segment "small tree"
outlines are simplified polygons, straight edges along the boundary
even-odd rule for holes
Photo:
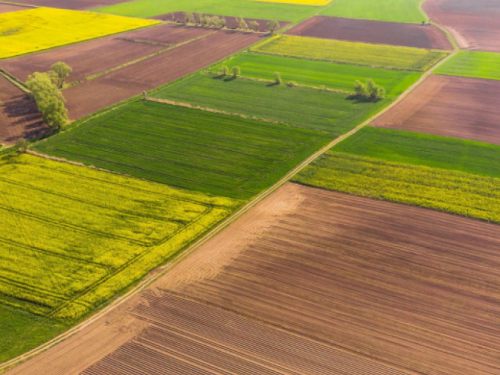
[[[275,72],[275,82],[278,86],[279,85],[283,83],[281,76],[282,75],[278,72]]]
[[[241,17],[238,22],[238,28],[242,30],[247,30],[248,28],[248,26],[246,22],[243,17]]]
[[[355,91],[357,95],[373,99],[379,99],[383,97],[386,93],[385,89],[381,86],[377,85],[372,79],[369,78],[366,80],[366,84],[364,84],[358,80],[355,83]]]
[[[70,73],[72,72],[72,68],[70,66],[63,62],[57,62],[51,66],[51,71],[50,69],[49,74],[57,88],[62,88],[64,85],[65,79],[69,77]]]
[[[232,68],[233,76],[234,78],[238,78],[240,76],[241,72],[241,70],[239,66],[235,66]]]
[[[28,142],[23,138],[18,138],[15,145],[19,152],[25,153],[27,151],[28,147]]]
[[[197,12],[196,17],[198,21],[198,23],[201,27],[202,23],[204,17],[202,13],[198,13]]]
[[[258,31],[260,26],[258,22],[254,20],[249,23],[251,29],[255,31]]]
[[[226,25],[226,20],[225,18],[221,18],[219,22],[219,24],[220,28],[224,28]]]
[[[354,86],[356,94],[359,96],[366,96],[366,88],[364,84],[358,80],[355,81],[355,86]]]
[[[195,24],[195,21],[194,16],[192,12],[184,12],[184,21],[187,25],[188,24],[190,23]]]
[[[280,25],[278,21],[274,20],[268,22],[267,25],[271,34],[273,34],[275,30],[279,29]]]
[[[229,70],[227,66],[223,65],[221,68],[220,73],[221,71],[222,76],[227,76],[229,74]]]
[[[285,84],[289,87],[294,87],[298,85],[295,81],[290,81]]]

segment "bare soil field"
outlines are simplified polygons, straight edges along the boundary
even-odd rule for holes
[[[213,32],[216,30],[209,28],[191,26],[185,26],[181,24],[165,24],[122,34],[117,38],[122,38],[145,42],[168,44],[180,44]]]
[[[124,100],[180,78],[190,73],[208,66],[258,41],[263,35],[254,33],[246,33],[223,30],[153,57],[82,83],[64,91],[71,119],[77,119]]]
[[[185,22],[184,12],[174,12],[170,13],[151,17],[153,19],[165,21],[178,22]],[[244,18],[248,26],[251,22],[255,21],[259,24],[258,31],[264,32],[269,31],[267,24],[269,20],[255,19]],[[239,23],[237,17],[224,17],[226,21],[226,27],[233,29],[237,28]],[[279,22],[280,26],[277,30],[281,29],[291,24],[290,22]],[[197,14],[193,14],[196,22],[200,22]],[[215,15],[205,14],[207,16],[212,17]],[[223,18],[220,15],[219,18]]]
[[[15,143],[18,138],[22,137],[26,139],[32,139],[41,136],[44,132],[48,131],[48,127],[43,123],[35,103],[29,96],[19,89],[6,79],[0,75],[0,143],[11,145]]]
[[[286,34],[290,35],[360,42],[375,44],[381,44],[399,46],[404,46],[429,49],[453,50],[453,48],[446,36],[440,29],[434,26],[424,26],[415,24],[411,24],[342,18],[335,18],[323,16],[315,16],[301,23],[287,31]]]
[[[423,5],[424,11],[429,15],[430,19],[447,28],[454,37],[457,42],[462,49],[496,52],[500,52],[500,2],[497,0],[427,0]]]
[[[74,10],[82,10],[112,5],[125,2],[127,0],[20,0],[19,3],[30,5],[45,7],[49,7],[65,9]]]
[[[400,103],[375,120],[370,125],[380,127],[410,131],[478,141],[496,144],[500,144],[500,108],[496,103],[500,93],[500,82],[495,80],[432,75],[412,92]]]
[[[5,13],[13,12],[18,11],[30,9],[28,7],[20,6],[17,5],[0,3],[0,14]]]

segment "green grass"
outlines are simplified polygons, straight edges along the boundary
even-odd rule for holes
[[[211,108],[232,113],[237,113],[249,116],[276,121],[295,126],[328,132],[335,136],[346,133],[358,124],[365,120],[386,105],[390,103],[391,99],[384,99],[375,103],[360,101],[346,94],[324,91],[301,87],[290,87],[245,79],[224,78],[210,74],[198,74],[189,78],[164,87],[154,92],[152,96],[177,102],[186,103],[204,108]]]
[[[69,327],[59,322],[24,311],[0,304],[0,363],[7,361],[20,355],[44,343],[58,335]]]
[[[328,134],[241,118],[152,102],[141,101],[121,108],[89,122],[73,130],[52,138],[36,147],[38,151],[88,164],[171,185],[229,197],[245,199],[250,198],[278,180],[293,167],[315,151],[328,143],[331,138]]]
[[[80,319],[177,253],[233,212],[242,202],[227,198],[214,197],[161,185],[23,154],[14,154],[0,157],[0,209],[3,229],[0,233],[0,305],[6,305],[69,323]]]
[[[491,162],[495,160],[500,160],[500,146],[484,143],[402,131],[370,127],[365,127],[355,134],[335,146],[336,151],[395,162],[412,164],[457,171],[493,177],[500,178],[500,163]]]
[[[496,53],[467,51],[459,51],[458,53],[434,71],[434,74],[480,78],[498,80],[500,80],[500,54]]]
[[[280,21],[298,22],[312,15],[318,11],[318,7],[301,5],[260,2],[255,2],[243,0],[151,0],[138,0],[101,8],[95,9],[93,11],[127,16],[140,17],[144,18],[174,12],[187,11],[226,16],[266,19],[274,19]]]
[[[294,180],[302,184],[368,197],[423,207],[483,220],[500,223],[500,179],[461,172],[423,166],[398,163],[338,152],[333,148],[318,159],[299,174]]]
[[[361,43],[285,35],[276,35],[251,48],[251,51],[266,54],[332,62],[345,64],[411,71],[426,71],[449,54],[447,51],[429,50],[407,47],[401,47]]]
[[[420,23],[429,19],[421,10],[419,5],[423,0],[335,0],[320,13],[327,16],[359,19],[363,19],[403,23]]]
[[[363,81],[370,77],[385,88],[388,96],[398,96],[414,83],[421,77],[420,73],[407,72],[331,63],[284,57],[251,53],[243,53],[211,68],[215,72],[220,71],[222,64],[229,67],[238,66],[242,69],[243,76],[261,79],[274,80],[274,72],[280,72],[283,81],[294,81],[301,85],[320,87],[324,85],[328,88],[350,92],[354,92],[354,82],[359,79]]]

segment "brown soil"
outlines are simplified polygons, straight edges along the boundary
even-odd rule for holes
[[[261,34],[224,31],[215,32],[205,37],[140,62],[112,72],[70,88],[64,91],[71,119],[78,119],[104,108],[167,83],[171,82],[197,70],[204,68],[258,41]]]
[[[165,14],[156,16],[150,18],[164,21],[179,22],[185,22],[184,12],[175,12],[173,13]],[[258,31],[266,32],[270,30],[267,25],[268,20],[256,19],[244,18],[248,26],[250,22],[254,21],[258,22],[259,26]],[[225,18],[226,22],[226,27],[233,29],[237,28],[239,24],[237,17],[227,17],[217,16],[220,18]],[[291,24],[290,22],[279,22],[280,26],[278,30],[283,28]],[[197,14],[193,14],[196,22],[198,22],[199,18]],[[215,15],[205,14],[203,14],[207,16],[212,17]]]
[[[464,49],[495,52],[500,52],[500,2],[497,0],[427,0],[422,7],[432,20],[445,27],[452,33],[460,47]]]
[[[500,81],[446,76],[432,75],[400,103],[370,124],[374,126],[466,139],[496,144],[500,144],[500,107],[496,105],[497,99],[500,95]]]
[[[187,27],[181,24],[164,24],[162,25],[125,33],[120,35],[119,38],[133,39],[139,41],[169,44],[180,44],[196,38],[210,33],[214,31],[213,29],[200,27],[188,26]]]
[[[28,140],[39,137],[48,131],[48,127],[44,124],[39,113],[35,103],[29,96],[19,89],[1,75],[0,76],[0,143],[10,145],[14,144],[18,138],[22,137]]]
[[[18,2],[24,4],[38,6],[43,6],[57,8],[75,10],[80,10],[106,6],[125,2],[126,0],[19,0]]]
[[[13,12],[18,11],[30,9],[30,8],[22,6],[7,4],[0,3],[0,14],[5,13]]]
[[[321,16],[315,16],[296,26],[286,32],[286,34],[300,36],[312,37],[378,44],[382,44],[398,46],[404,46],[431,49],[453,50],[453,48],[446,36],[440,29],[434,26],[425,26],[413,24],[409,24],[340,18],[336,18]]]

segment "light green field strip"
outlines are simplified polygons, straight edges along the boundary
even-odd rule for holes
[[[397,163],[371,158],[337,152],[333,148],[302,171],[293,181],[303,184],[377,199],[390,201],[428,208],[478,219],[500,223],[500,179],[475,175],[466,173],[422,166]]]
[[[312,38],[283,35],[278,35],[251,48],[251,51],[267,54],[300,58],[324,61],[381,68],[414,71],[426,71],[442,59],[447,56],[449,52],[413,48],[378,45]]]
[[[478,78],[482,78],[487,79],[500,80],[500,54],[496,53],[467,51],[459,51],[457,54],[437,69],[433,74]]]
[[[165,185],[155,184],[27,155],[9,155],[0,158],[0,209],[3,228],[10,229],[0,231],[0,303],[64,321],[70,322],[81,317],[165,261],[231,213],[241,203],[232,199],[212,197],[199,193],[170,188]]]
[[[397,96],[401,94],[421,77],[420,73],[398,71],[324,62],[301,59],[251,53],[243,53],[211,68],[210,71],[219,72],[223,64],[230,69],[235,66],[240,66],[243,76],[274,81],[274,73],[279,72],[284,81],[294,81],[301,85],[319,87],[324,86],[328,88],[350,92],[354,92],[354,84],[356,80],[364,81],[368,78],[372,78],[378,84],[384,87],[388,96]]]
[[[178,12],[189,11],[199,13],[238,17],[263,19],[294,22],[298,22],[314,14],[319,7],[303,5],[241,0],[160,0],[138,0],[101,8],[95,9],[93,11],[127,16],[140,17],[144,18],[174,12]]]
[[[420,23],[423,21],[428,21],[428,17],[423,13],[420,7],[421,0],[336,0],[323,9],[319,14],[327,16],[382,21],[405,23]]]

